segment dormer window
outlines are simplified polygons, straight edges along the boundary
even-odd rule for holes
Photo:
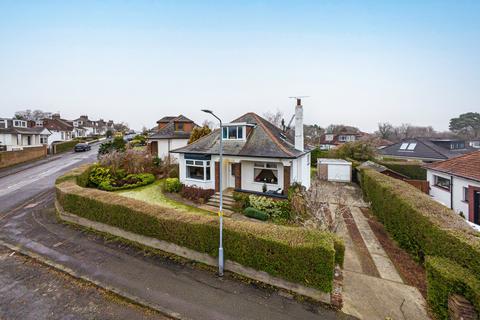
[[[7,121],[5,120],[0,120],[0,128],[7,128]]]
[[[222,129],[222,139],[225,140],[243,140],[244,138],[244,126],[224,126]]]
[[[27,122],[23,120],[13,120],[13,126],[16,127],[21,127],[26,128],[27,126]]]
[[[175,122],[175,131],[184,131],[184,123],[182,122]]]

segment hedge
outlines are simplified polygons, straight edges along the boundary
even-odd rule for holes
[[[69,151],[73,151],[73,149],[75,146],[75,145],[79,143],[79,141],[75,139],[76,140],[73,140],[57,143],[54,144],[54,152],[55,154],[64,152]]]
[[[471,271],[480,277],[480,233],[475,231],[456,213],[422,193],[412,186],[402,181],[387,176],[370,169],[362,169],[362,190],[367,200],[371,202],[372,211],[380,221],[384,224],[386,229],[400,245],[414,255],[422,263],[426,255],[437,256],[448,258]]]
[[[269,215],[266,213],[262,211],[256,209],[252,207],[249,207],[244,210],[244,212],[245,216],[263,221],[265,221],[269,219]]]
[[[422,164],[409,162],[389,161],[384,161],[376,160],[376,162],[382,165],[411,179],[418,180],[426,180],[427,175],[426,170],[422,166]]]
[[[225,258],[254,269],[264,271],[276,277],[318,289],[325,292],[331,292],[335,263],[343,264],[344,246],[342,240],[333,234],[316,230],[257,223],[248,221],[241,221],[225,218],[224,223],[224,238]],[[177,244],[215,257],[218,253],[218,218],[213,216],[195,215],[176,211],[171,209],[124,197],[117,194],[79,186],[75,178],[81,179],[85,167],[58,179],[56,186],[57,199],[66,211],[88,219],[113,226],[135,233]]]
[[[426,261],[427,283],[428,281],[427,292],[427,300],[432,310],[436,315],[438,319],[448,319],[448,299],[451,294],[458,294],[463,296],[468,300],[472,302],[476,310],[477,314],[480,314],[480,281],[470,271],[447,259],[438,257],[427,257]]]

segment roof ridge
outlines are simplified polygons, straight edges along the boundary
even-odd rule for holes
[[[251,114],[252,114],[266,132],[275,143],[287,154],[291,156],[293,156],[293,153],[280,143],[270,130],[263,122],[265,119],[262,118],[256,114],[252,112]]]
[[[423,138],[413,138],[414,140],[416,140],[420,142],[425,146],[431,150],[432,150],[438,154],[442,156],[447,158],[446,160],[450,159],[445,154],[440,152],[435,148],[434,148],[426,143],[424,142],[426,141],[432,143],[430,140]],[[408,139],[413,140],[411,138],[406,138],[403,140],[401,141],[408,140]]]

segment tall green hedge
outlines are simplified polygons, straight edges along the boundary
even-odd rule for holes
[[[422,164],[413,162],[387,161],[383,161],[377,160],[376,162],[388,168],[412,179],[419,180],[426,180],[426,174],[427,176],[426,169],[422,168]]]
[[[451,294],[459,294],[463,296],[468,300],[472,302],[478,314],[480,315],[480,281],[470,271],[447,259],[438,257],[427,257],[426,261],[427,281],[427,300],[432,310],[436,314],[438,319],[448,319],[448,299]]]
[[[267,272],[273,276],[328,292],[332,290],[334,267],[336,263],[343,263],[344,247],[343,242],[333,234],[314,230],[235,220],[226,218],[224,222],[224,243],[225,257],[248,267]],[[81,169],[76,172],[60,179],[56,186],[57,199],[66,211],[93,220],[129,231],[180,245],[216,257],[218,252],[218,218],[211,216],[196,215],[174,211],[170,208],[164,208],[99,190],[80,187],[75,181],[75,175],[82,177]]]
[[[53,152],[57,153],[55,154],[69,151],[72,151],[76,144],[80,143],[79,142],[79,141],[75,139],[73,140],[67,141],[54,144],[55,151]]]
[[[362,189],[366,198],[371,202],[372,211],[385,226],[387,230],[399,243],[403,247],[413,254],[419,261],[423,261],[424,257],[428,255],[446,257],[471,270],[480,277],[480,234],[469,227],[461,217],[448,208],[436,202],[427,195],[420,192],[415,188],[401,181],[387,176],[372,170],[366,169],[362,171]]]

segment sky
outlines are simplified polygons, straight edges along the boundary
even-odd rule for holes
[[[63,118],[72,119],[83,113],[94,119],[100,118],[126,122],[133,128],[154,127],[157,120],[166,115],[182,114],[200,123],[209,117],[199,110],[206,107],[213,110],[226,122],[252,111],[261,115],[279,110],[289,119],[294,112],[295,101],[287,97],[300,95],[311,96],[303,100],[305,123],[325,127],[332,123],[357,126],[366,131],[374,131],[380,121],[395,124],[431,125],[438,130],[447,130],[449,119],[469,111],[480,111],[480,1],[139,1],[36,1],[0,0],[0,117],[11,117],[16,110],[35,109],[61,113]]]

